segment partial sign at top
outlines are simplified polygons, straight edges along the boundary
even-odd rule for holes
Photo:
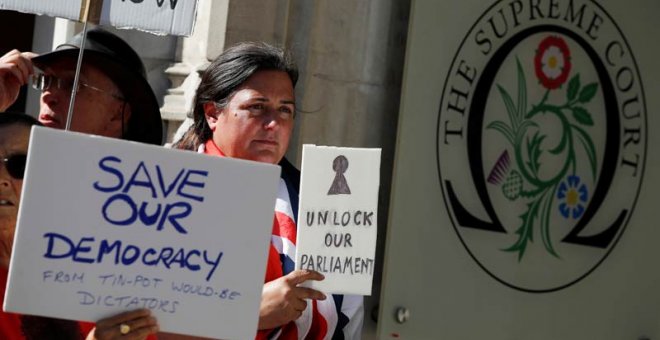
[[[347,148],[303,145],[302,170],[296,251],[296,269],[315,270],[326,276],[324,281],[308,281],[303,285],[329,293],[370,295],[375,265],[375,252],[377,236],[377,213],[381,149],[369,149]]]
[[[197,0],[53,0],[45,1],[41,0],[0,0],[0,9],[10,10],[64,18],[72,20],[82,21],[89,6],[91,13],[89,14],[91,18],[98,17],[100,25],[108,25],[123,29],[132,28],[157,34],[188,35],[192,33],[197,4]]]

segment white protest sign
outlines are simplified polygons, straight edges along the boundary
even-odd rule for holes
[[[344,148],[309,145],[303,145],[303,152],[296,249],[296,269],[305,269],[318,271],[326,277],[323,281],[308,281],[303,285],[328,293],[370,295],[375,265],[375,252],[377,236],[377,213],[381,149]]]
[[[90,0],[89,4],[91,9],[98,9],[98,13],[90,14],[91,17],[99,16],[99,24],[113,26],[119,28],[132,28],[159,34],[184,35],[190,35],[194,24],[197,4],[197,0]],[[28,13],[41,14],[73,20],[82,21],[88,0],[0,0],[0,9],[14,10]]]
[[[273,211],[280,170],[277,166],[228,158],[210,157],[201,154],[51,129],[35,127],[32,134],[4,309],[11,312],[94,322],[126,310],[149,307],[158,319],[162,331],[200,336],[234,339],[253,338],[256,333],[260,301],[273,218]]]

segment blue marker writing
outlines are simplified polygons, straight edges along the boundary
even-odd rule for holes
[[[204,270],[206,281],[210,281],[220,263],[223,256],[223,252],[193,249],[187,249],[180,247],[147,248],[143,249],[133,244],[125,244],[120,240],[109,241],[105,239],[97,240],[93,237],[82,237],[77,242],[62,234],[50,233],[43,234],[47,241],[46,251],[43,256],[49,259],[58,260],[71,258],[74,262],[91,263],[101,263],[109,260],[116,265],[120,264],[127,266],[138,263],[148,266],[163,267],[169,269],[175,268],[184,269],[194,272]]]
[[[102,193],[114,193],[106,200],[101,209],[101,214],[106,221],[114,225],[123,226],[133,225],[138,222],[145,226],[155,226],[156,231],[162,231],[166,225],[172,226],[178,233],[187,234],[187,230],[183,224],[183,220],[192,213],[193,203],[204,201],[203,191],[209,171],[182,168],[172,179],[168,181],[159,165],[154,165],[155,174],[149,171],[154,171],[143,161],[139,162],[136,168],[129,174],[125,175],[121,168],[122,160],[115,156],[106,156],[99,161],[98,165],[103,174],[102,179],[93,183],[93,188]],[[136,192],[149,195],[150,201],[137,201],[134,197]]]
[[[80,305],[102,305],[108,307],[120,307],[126,309],[147,308],[160,311],[167,313],[175,313],[177,305],[179,305],[178,301],[163,300],[153,297],[147,297],[124,295],[125,296],[103,295],[97,295],[87,291],[77,291]]]

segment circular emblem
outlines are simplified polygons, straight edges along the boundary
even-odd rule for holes
[[[577,0],[541,6],[531,1],[497,1],[475,23],[462,41],[453,61],[444,85],[438,119],[437,142],[438,167],[445,203],[456,232],[470,255],[488,274],[505,285],[527,292],[551,292],[570,286],[587,276],[605,260],[619,240],[633,212],[644,173],[647,134],[644,91],[633,53],[620,29],[603,7],[593,1]]]

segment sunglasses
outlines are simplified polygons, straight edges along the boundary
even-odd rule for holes
[[[23,179],[25,171],[27,156],[26,154],[15,154],[7,156],[6,158],[0,158],[0,161],[3,163],[9,174],[9,175],[15,179]]]

